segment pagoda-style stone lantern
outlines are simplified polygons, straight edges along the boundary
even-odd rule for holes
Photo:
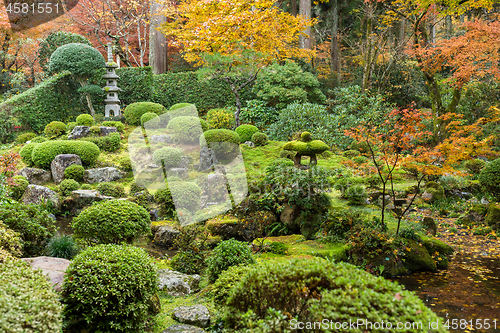
[[[103,77],[106,81],[106,86],[102,89],[106,92],[107,96],[105,100],[106,104],[105,109],[105,117],[110,117],[110,111],[113,111],[114,116],[116,117],[120,116],[120,101],[118,98],[118,92],[122,90],[117,86],[117,81],[120,77],[115,73],[115,69],[119,66],[113,61],[112,48],[112,44],[108,42],[107,46],[108,60],[106,64],[106,73]]]

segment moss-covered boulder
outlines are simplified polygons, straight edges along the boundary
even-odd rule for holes
[[[428,232],[434,236],[436,235],[437,231],[437,227],[436,223],[433,218],[429,217],[424,217],[421,223],[424,229]]]
[[[446,255],[450,255],[454,253],[454,249],[449,245],[437,239],[429,238],[427,239],[423,239],[422,243],[429,253],[433,253],[437,252],[440,254]]]
[[[500,228],[500,204],[494,203],[490,203],[487,207],[487,211],[485,219],[485,223],[493,229],[495,230],[499,230]]]
[[[295,167],[302,167],[301,160],[302,156],[310,156],[310,165],[317,165],[317,160],[316,155],[324,152],[328,150],[330,147],[320,140],[312,140],[310,132],[302,132],[300,139],[288,142],[283,146],[283,150],[291,151],[296,152],[294,159]]]
[[[243,240],[246,238],[244,236],[246,231],[247,225],[246,223],[241,221],[235,217],[227,216],[223,218],[215,218],[207,221],[206,226],[212,235],[216,236],[220,236],[224,240],[228,240],[232,238],[239,240]]]
[[[425,192],[422,195],[422,199],[427,202],[432,203],[446,198],[444,188],[436,182],[431,181],[426,184]]]
[[[407,248],[404,265],[407,269],[413,272],[420,271],[431,271],[433,272],[437,270],[437,267],[435,262],[425,247],[413,240],[407,240]]]

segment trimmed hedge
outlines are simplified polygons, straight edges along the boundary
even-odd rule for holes
[[[267,144],[268,142],[268,137],[265,133],[259,132],[257,132],[252,135],[251,140],[256,146],[263,146]]]
[[[147,102],[136,102],[127,106],[124,111],[124,115],[127,122],[131,125],[141,125],[141,117],[146,113],[154,113],[160,115],[166,112],[166,108],[162,105],[157,103]]]
[[[251,141],[252,135],[255,133],[259,132],[259,129],[255,126],[247,124],[243,124],[236,128],[235,131],[239,136],[240,138],[240,142],[243,143],[247,141]]]
[[[234,114],[230,110],[222,109],[210,109],[207,114],[207,122],[210,129],[231,129],[235,126],[235,121]]]
[[[216,155],[218,160],[232,160],[238,154],[239,150],[240,138],[236,132],[230,130],[224,129],[212,129],[203,133],[200,137],[200,146],[207,146],[214,151]]]
[[[68,167],[64,170],[64,178],[67,179],[71,179],[75,180],[79,182],[83,180],[84,172],[85,171],[83,166],[77,164],[73,164]]]
[[[144,127],[144,125],[146,122],[151,121],[149,124],[148,122],[148,128],[156,128],[160,122],[160,118],[159,117],[156,113],[152,112],[148,112],[144,114],[143,114],[140,119],[141,125],[142,126]],[[151,120],[155,119],[152,121]]]
[[[96,162],[100,153],[99,147],[93,143],[84,141],[60,140],[55,140],[53,141],[47,141],[36,145],[33,149],[31,157],[33,164],[41,168],[48,169],[50,164],[57,155],[64,154],[77,154],[81,159],[83,165],[90,166]]]
[[[24,145],[19,154],[20,154],[22,161],[29,167],[33,166],[34,164],[32,158],[32,153],[33,149],[40,143],[31,143]]]
[[[67,132],[67,126],[63,122],[57,121],[53,121],[46,125],[46,126],[44,130],[44,134],[47,136],[59,136]]]
[[[94,125],[94,120],[92,116],[88,114],[81,114],[76,118],[76,122],[78,126],[90,126]]]
[[[200,118],[196,117],[186,116],[177,117],[169,121],[166,129],[174,131],[174,140],[177,142],[184,143],[193,142],[199,139],[203,131],[201,124]]]

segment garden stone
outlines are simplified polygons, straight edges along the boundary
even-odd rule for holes
[[[59,184],[64,178],[64,170],[71,165],[82,165],[81,159],[78,155],[74,154],[61,154],[57,155],[51,163],[51,170],[53,179],[56,184]]]
[[[47,215],[54,221],[57,221],[57,219],[55,215],[51,213]]]
[[[169,248],[172,246],[174,241],[180,233],[180,231],[176,228],[172,226],[167,225],[163,225],[163,226],[158,227],[154,235],[154,242],[156,245],[164,247]]]
[[[82,208],[83,207],[92,205],[95,202],[114,199],[114,197],[101,195],[97,190],[74,190],[76,191],[72,191],[72,196],[74,201],[74,205],[78,208]]]
[[[115,127],[110,127],[100,126],[100,135],[103,136],[107,136],[111,134],[112,133],[117,133],[117,128]]]
[[[159,289],[164,291],[168,294],[172,296],[185,296],[190,294],[199,290],[199,283],[201,279],[200,275],[189,275],[185,274],[175,271],[167,269],[162,269],[158,270],[159,276],[158,281],[158,285]]]
[[[210,315],[208,309],[203,305],[194,305],[192,306],[180,306],[174,309],[173,318],[181,323],[188,324],[204,328],[210,326]]]
[[[181,160],[181,164],[180,167],[183,168],[188,169],[190,165],[191,163],[192,165],[192,158],[189,156],[182,156]]]
[[[413,272],[422,271],[430,271],[435,272],[437,268],[436,264],[427,250],[424,246],[420,244],[413,240],[407,240],[407,244],[411,249],[406,255],[406,259],[403,265],[408,269]]]
[[[442,200],[446,198],[444,188],[440,185],[434,182],[428,182],[426,185],[426,189],[424,193],[422,195],[422,199],[427,202],[430,203],[434,203],[435,201]]]
[[[492,203],[488,205],[487,212],[485,220],[486,224],[492,228],[492,229],[496,230],[500,229],[500,204],[498,204]]]
[[[288,204],[286,204],[283,210],[280,215],[280,221],[284,224],[286,225],[289,230],[297,230],[300,226],[297,222],[297,220],[301,213],[300,209],[296,206],[292,206]]]
[[[404,198],[398,198],[394,199],[394,206],[399,207],[401,207],[406,204],[406,199]]]
[[[183,180],[188,179],[189,177],[187,168],[172,168],[168,170],[168,176],[173,177],[177,177]]]
[[[427,232],[429,232],[434,236],[436,235],[437,231],[437,226],[435,220],[430,217],[424,217],[421,223],[425,230],[427,230]]]
[[[484,205],[488,205],[489,203],[489,202],[484,196],[482,199],[481,197],[480,203]]]
[[[214,172],[217,174],[225,174],[223,175],[227,174],[227,171],[224,165],[215,165],[214,168]]]
[[[24,258],[20,259],[30,264],[32,268],[36,270],[40,269],[44,275],[46,275],[49,281],[52,285],[55,291],[60,292],[62,289],[62,284],[65,272],[68,267],[70,263],[70,260],[59,258],[50,257],[44,256],[40,256],[42,257]]]
[[[43,184],[51,181],[51,173],[48,171],[42,169],[34,168],[24,168],[20,170],[19,174],[23,176],[27,179],[30,184],[41,185]]]
[[[172,136],[168,135],[152,135],[149,140],[153,143],[173,143]]]
[[[57,209],[60,207],[60,202],[58,194],[46,187],[38,185],[28,185],[20,201],[25,204],[40,204],[44,201],[51,201]]]
[[[150,209],[150,213],[149,211],[151,221],[157,221],[159,218],[158,210],[156,209],[152,209],[151,211]]]
[[[255,148],[255,144],[251,141],[246,141],[244,144],[248,146],[253,148],[254,146]]]
[[[211,170],[214,165],[218,164],[218,161],[213,150],[205,146],[201,148],[200,152],[200,156],[199,171]]]
[[[88,126],[75,126],[72,131],[68,136],[68,139],[72,140],[81,138],[86,137],[90,135],[90,127]]]
[[[115,181],[120,179],[124,176],[125,172],[123,172],[113,167],[103,167],[105,168],[86,169],[84,175],[84,181],[87,183],[95,183],[108,182]]]
[[[169,327],[163,331],[161,332],[164,333],[206,333],[206,331],[198,327],[190,325],[182,324],[177,324]]]

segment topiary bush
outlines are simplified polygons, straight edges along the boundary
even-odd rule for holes
[[[101,124],[104,126],[109,127],[116,127],[118,132],[123,133],[125,126],[122,122],[118,121],[105,121]]]
[[[37,136],[36,134],[32,132],[27,132],[29,133],[24,133],[16,137],[16,142],[21,144],[25,143],[30,140]]]
[[[200,146],[207,146],[214,151],[218,160],[223,162],[227,162],[231,161],[236,157],[239,152],[239,148],[240,138],[236,132],[230,130],[224,129],[212,129],[203,133],[200,137]]]
[[[90,127],[94,125],[94,120],[92,116],[88,114],[81,114],[76,118],[76,122],[78,126],[86,126]]]
[[[500,157],[485,165],[485,167],[481,171],[478,178],[480,183],[487,191],[496,196],[500,196]]]
[[[47,245],[46,250],[46,254],[51,257],[62,258],[70,260],[74,258],[80,250],[78,246],[71,236],[67,235],[58,235],[52,238],[51,238]]]
[[[224,109],[212,109],[208,111],[206,118],[208,125],[210,129],[231,129],[235,126],[235,122],[234,113],[228,110]]]
[[[66,133],[67,129],[67,127],[63,122],[57,121],[53,121],[46,125],[46,126],[44,130],[44,134],[47,136],[52,137],[56,137]]]
[[[71,43],[79,43],[86,44],[92,46],[91,42],[85,37],[81,35],[74,33],[62,31],[58,31],[56,32],[50,33],[47,37],[40,42],[39,55],[39,59],[40,65],[44,72],[48,72],[49,68],[48,64],[50,57],[56,49],[60,46],[65,45]]]
[[[153,162],[161,167],[163,161],[164,165],[167,170],[171,168],[176,167],[181,163],[182,157],[182,150],[178,148],[170,147],[165,147],[154,151],[153,156]]]
[[[53,220],[47,211],[36,205],[26,205],[16,202],[11,202],[0,205],[0,221],[2,221],[11,229],[18,232],[23,242],[23,256],[28,257],[41,255],[48,240],[55,235],[57,228]]]
[[[20,237],[19,233],[11,229],[0,220],[0,249],[8,253],[9,257],[21,257],[22,253],[22,241]],[[0,265],[2,262],[0,260]]]
[[[39,144],[37,143],[31,143],[24,145],[23,148],[22,148],[19,153],[23,162],[29,167],[30,167],[34,165],[32,158],[32,152],[34,148]]]
[[[67,179],[71,179],[80,182],[83,180],[84,173],[85,171],[83,166],[77,164],[73,164],[68,167],[64,170],[64,178]]]
[[[80,330],[83,326],[88,332],[145,332],[149,317],[155,315],[150,306],[158,291],[157,282],[157,268],[143,249],[132,246],[107,244],[95,246],[87,249],[75,257],[69,265],[64,278],[61,301],[65,307],[65,317],[68,322],[68,329],[76,328]]]
[[[177,181],[175,182],[169,182],[169,189],[174,199],[175,204],[177,208],[182,208],[186,209],[190,211],[194,211],[198,209],[200,204],[201,192],[202,192],[200,188],[196,183],[187,181]]]
[[[252,255],[250,248],[247,243],[231,239],[226,241],[222,241],[213,251],[207,259],[207,273],[209,280],[211,283],[215,282],[221,273],[232,266],[253,264],[256,262]]]
[[[106,244],[111,243],[118,244],[124,242],[130,243],[137,237],[150,233],[150,216],[148,211],[142,207],[134,203],[123,200],[110,200],[97,203],[82,211],[73,221],[71,225],[74,230],[74,237],[82,239],[91,244],[102,243]]]
[[[148,113],[143,114],[140,119],[141,125],[142,126],[144,127],[145,123],[148,122],[148,128],[155,128],[159,126],[160,120],[159,116],[155,113],[151,112],[146,112]]]
[[[71,195],[72,192],[79,189],[80,187],[80,185],[76,180],[72,179],[65,179],[60,183],[59,187],[60,191],[63,196],[67,196]]]
[[[160,209],[160,215],[164,217],[166,218],[164,219],[171,219],[176,218],[176,214],[175,205],[170,191],[167,187],[166,189],[159,189],[155,192],[154,197],[155,202],[159,205]]]
[[[423,323],[441,321],[414,293],[404,289],[396,283],[370,274],[352,265],[344,263],[329,263],[324,260],[296,259],[282,263],[265,262],[250,269],[232,289],[226,303],[225,316],[226,327],[239,331],[244,331],[259,324],[267,324],[294,329],[299,327],[294,325],[300,322],[320,322],[324,319],[335,319],[336,323],[355,322],[359,320],[366,320],[371,323],[392,322],[419,322]],[[270,316],[278,311],[282,314],[274,322],[268,321]],[[447,332],[442,323],[435,332]],[[413,328],[402,330],[402,332],[414,332]],[[338,328],[326,331],[340,331]]]
[[[239,136],[240,138],[240,142],[243,143],[247,141],[251,141],[252,135],[255,133],[259,132],[259,129],[255,126],[247,124],[245,124],[238,126],[235,130],[235,131]]]
[[[93,143],[102,150],[109,152],[113,152],[119,149],[120,149],[121,143],[121,138],[119,133],[111,133],[107,136],[97,137],[86,137],[81,139],[81,141],[87,141]],[[100,133],[100,127],[96,126],[98,130],[97,132]]]
[[[62,319],[61,312],[62,308],[58,300],[58,296],[53,290],[45,275],[39,270],[33,270],[29,264],[20,260],[8,260],[0,265],[0,293],[2,296],[0,300],[0,332],[26,332],[49,333],[57,333],[62,331]]]
[[[41,143],[35,146],[32,151],[32,160],[35,165],[41,168],[46,169],[50,168],[50,164],[57,155],[64,154],[77,154],[81,159],[83,164],[87,166],[93,165],[98,159],[100,152],[100,148],[93,143],[84,141],[64,140],[54,140]]]
[[[13,183],[8,185],[9,191],[9,196],[15,200],[19,200],[21,198],[29,184],[28,180],[23,176],[18,175],[13,177]]]
[[[81,185],[81,190],[91,190],[93,189],[92,185],[88,184],[85,184],[85,183]]]
[[[33,138],[30,143],[41,143],[47,141],[48,141],[48,139],[44,137],[38,136],[34,138]]]
[[[125,196],[125,190],[123,186],[123,185],[115,183],[109,182],[98,183],[97,189],[102,195],[111,196],[116,198],[120,198]]]
[[[181,116],[170,120],[166,128],[174,132],[174,141],[181,143],[192,143],[198,140],[200,136],[203,132],[203,129],[201,125],[200,118],[191,116]]]
[[[166,108],[160,104],[149,102],[137,102],[131,104],[127,106],[123,112],[126,120],[130,125],[141,125],[141,119],[142,115],[149,112],[154,113],[158,115],[162,115],[166,112]]]
[[[251,140],[256,146],[263,146],[267,144],[268,142],[268,137],[265,133],[259,132],[257,132],[252,135]]]

